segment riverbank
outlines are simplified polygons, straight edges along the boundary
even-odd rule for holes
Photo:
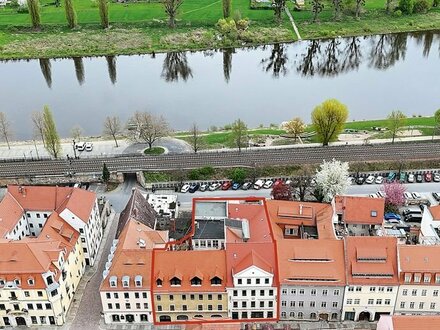
[[[249,8],[249,0],[238,0],[233,2],[233,11],[238,16],[250,18],[250,27],[235,41],[227,40],[219,36],[214,24],[221,16],[221,1],[202,0],[198,2],[191,0],[184,1],[178,19],[178,27],[174,29],[166,28],[166,18],[160,3],[110,3],[110,14],[111,28],[105,31],[100,28],[97,8],[87,0],[80,0],[77,5],[79,29],[70,30],[65,27],[64,8],[57,8],[43,1],[42,14],[43,27],[39,32],[29,28],[29,14],[19,14],[8,8],[0,10],[0,59],[40,58],[134,54],[174,51],[197,50],[227,47],[239,47],[282,42],[291,42],[297,40],[292,27],[285,13],[282,25],[278,26],[274,23],[272,10],[253,10]],[[320,23],[311,23],[311,14],[308,2],[303,11],[293,12],[290,2],[289,7],[303,39],[326,38],[341,36],[348,36],[432,30],[440,29],[440,8],[432,8],[429,13],[397,17],[385,14],[383,1],[375,0],[367,3],[360,20],[355,19],[351,14],[344,14],[340,21],[334,21],[330,4],[319,16]]]

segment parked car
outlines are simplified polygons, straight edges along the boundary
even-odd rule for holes
[[[190,188],[190,185],[188,184],[184,184],[181,188],[181,192],[184,193],[188,192]]]
[[[222,190],[228,190],[230,187],[231,189],[232,183],[231,181],[227,181],[223,183],[221,187]]]
[[[258,180],[254,183],[253,188],[257,190],[261,189],[265,183],[263,180],[260,179]]]
[[[415,179],[415,178],[414,174],[410,173],[411,174],[408,174],[407,182],[410,183],[414,183]]]
[[[251,182],[246,182],[242,185],[241,189],[243,190],[247,190],[251,188],[252,184]]]
[[[375,176],[371,175],[370,176],[369,175],[365,181],[365,183],[370,184],[374,183],[375,179]]]
[[[406,200],[407,199],[412,199],[413,197],[411,193],[409,192],[404,192],[404,194],[403,194]]]
[[[221,186],[221,184],[219,183],[212,183],[209,187],[209,189],[210,191],[214,191],[220,188]]]
[[[379,176],[376,177],[375,184],[382,184],[384,179],[383,178],[383,177],[379,175]]]
[[[421,199],[422,198],[421,194],[417,192],[413,192],[412,195],[414,199]]]
[[[419,209],[406,209],[402,211],[402,215],[406,217],[407,216],[411,214],[417,214],[421,215],[422,213],[423,212]]]
[[[440,193],[436,192],[433,192],[432,195],[435,200],[440,201]]]
[[[440,174],[439,173],[435,173],[433,176],[433,181],[436,182],[440,182]]]
[[[85,142],[79,142],[75,144],[76,149],[79,151],[84,151],[85,149]]]
[[[420,174],[416,174],[416,182],[418,183],[422,183],[423,181],[423,175],[419,173]]]
[[[240,188],[241,184],[237,182],[234,182],[232,185],[232,190],[236,190]]]
[[[193,183],[192,185],[191,183],[189,190],[187,190],[191,193],[194,193],[195,192],[200,188],[200,184],[198,183]]]
[[[406,174],[405,172],[401,172],[399,176],[399,182],[403,183],[406,182]]]
[[[405,217],[405,221],[410,222],[421,222],[422,218],[422,214],[421,213],[419,214],[409,214],[409,215]]]
[[[390,172],[387,177],[387,181],[390,182],[394,181],[396,178],[396,173],[394,172]]]
[[[349,176],[347,180],[347,183],[350,185],[354,183],[355,182],[355,178],[350,176]]]
[[[208,184],[203,184],[201,185],[199,190],[202,192],[206,191],[208,188],[209,187]]]
[[[289,179],[285,181],[286,186],[287,185],[291,185],[292,181],[293,180]]]
[[[391,219],[400,220],[401,218],[401,216],[397,214],[390,212],[386,213],[385,212],[384,218],[385,220],[389,220]]]
[[[272,180],[268,180],[264,183],[263,188],[268,189],[272,187],[274,183]]]
[[[88,153],[89,152],[93,150],[93,144],[90,142],[86,142],[85,145],[85,149]]]
[[[394,224],[400,224],[400,220],[394,219],[390,219],[385,221],[389,222],[387,223]]]
[[[427,182],[431,182],[432,180],[432,173],[430,172],[426,172],[425,175],[425,181]]]
[[[362,185],[365,181],[365,178],[360,176],[360,177],[357,178],[356,182],[358,185]]]

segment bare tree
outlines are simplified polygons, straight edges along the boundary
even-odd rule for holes
[[[311,184],[312,179],[315,173],[314,168],[313,168],[309,165],[304,165],[301,169],[292,179],[292,184],[291,182],[292,187],[296,190],[297,193],[300,201],[305,201],[307,194],[311,194],[313,191]]]
[[[6,116],[4,112],[0,112],[0,134],[5,141],[6,141],[8,148],[9,149],[10,149],[10,145],[9,141],[12,135],[11,125]]]
[[[37,137],[41,138],[43,145],[45,145],[44,128],[44,120],[42,112],[34,111],[32,114],[32,120],[34,128],[34,136]]]
[[[177,12],[179,8],[182,4],[184,0],[162,0],[164,6],[165,12],[168,16],[169,17],[168,24],[170,28],[175,28],[176,24],[176,20]]]
[[[74,126],[71,130],[71,136],[75,141],[79,141],[81,138],[83,132],[81,127],[79,126]]]
[[[129,120],[127,125],[128,131],[128,138],[133,141],[146,143],[149,145],[149,149],[151,149],[154,142],[160,138],[169,135],[170,129],[167,121],[161,116],[156,116],[147,112],[136,112]]]
[[[195,153],[201,149],[202,143],[202,138],[200,134],[201,133],[196,123],[194,123],[191,128],[190,131],[190,143]]]
[[[107,136],[111,136],[114,140],[115,142],[115,146],[118,147],[117,135],[118,135],[122,133],[122,126],[119,117],[115,116],[109,117],[111,116],[107,116],[104,122],[104,127],[103,134]]]

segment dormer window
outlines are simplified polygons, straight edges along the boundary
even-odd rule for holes
[[[405,276],[405,283],[409,283],[411,280],[411,274],[410,273],[406,273]]]
[[[440,274],[436,274],[435,276],[435,280],[436,284],[440,284]]]
[[[211,281],[211,285],[220,285],[222,284],[222,280],[218,277],[216,276],[212,278]]]
[[[21,285],[20,284],[20,279],[16,278],[15,280],[14,278],[14,284],[17,286]]]
[[[125,287],[129,287],[129,276],[123,276],[122,281],[122,286]]]
[[[431,280],[431,274],[424,274],[424,283],[429,283]]]
[[[4,286],[5,285],[5,281],[2,277],[2,279],[0,279],[0,286]]]
[[[414,282],[416,283],[420,283],[421,279],[421,275],[420,273],[416,273],[415,275],[414,273]]]
[[[173,277],[170,281],[170,285],[173,286],[181,286],[181,279],[177,278],[178,277]]]
[[[137,287],[141,287],[142,285],[142,277],[141,275],[137,275],[135,278],[135,286]]]
[[[377,211],[373,210],[371,212],[371,217],[377,217]]]
[[[33,278],[30,278],[27,280],[28,284],[28,285],[32,286],[36,283],[35,282]]]
[[[163,283],[162,279],[158,279],[156,280],[156,284],[158,287],[162,287]]]
[[[111,287],[116,287],[117,285],[117,277],[115,276],[111,276],[109,280],[110,286]]]
[[[193,277],[191,280],[191,285],[194,286],[200,286],[202,284],[202,280],[201,279],[197,277]]]
[[[53,283],[53,277],[52,276],[48,276],[46,279],[48,285],[54,284]]]

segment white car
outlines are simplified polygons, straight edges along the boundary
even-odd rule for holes
[[[413,197],[413,195],[409,192],[404,192],[404,194],[403,194],[406,200],[407,199],[412,199]]]
[[[414,174],[409,174],[408,176],[408,180],[407,178],[408,183],[413,183],[415,179]]]
[[[272,187],[274,183],[272,180],[268,180],[264,183],[263,188],[268,189]]]
[[[219,183],[214,183],[210,185],[209,188],[210,191],[214,191],[220,188],[221,184]]]
[[[260,179],[258,180],[254,183],[253,188],[257,190],[262,188],[265,183],[263,180]]]
[[[86,142],[85,145],[85,150],[89,152],[93,150],[93,144],[90,142]]]
[[[376,184],[382,184],[384,180],[382,176],[378,176],[377,178],[376,176],[375,183]]]
[[[440,182],[440,174],[439,173],[435,173],[433,177],[433,181],[436,182]]]
[[[199,189],[199,190],[203,192],[207,190],[208,189],[208,185],[206,184],[202,184]]]
[[[76,149],[79,151],[84,151],[86,146],[85,142],[79,142],[75,144]]]
[[[181,189],[181,192],[184,193],[188,192],[190,187],[190,185],[188,184],[184,184]]]
[[[423,197],[419,194],[421,193],[415,192],[413,192],[412,195],[414,199],[420,199]]]
[[[365,183],[370,184],[374,183],[375,181],[375,176],[371,175],[366,179]]]

